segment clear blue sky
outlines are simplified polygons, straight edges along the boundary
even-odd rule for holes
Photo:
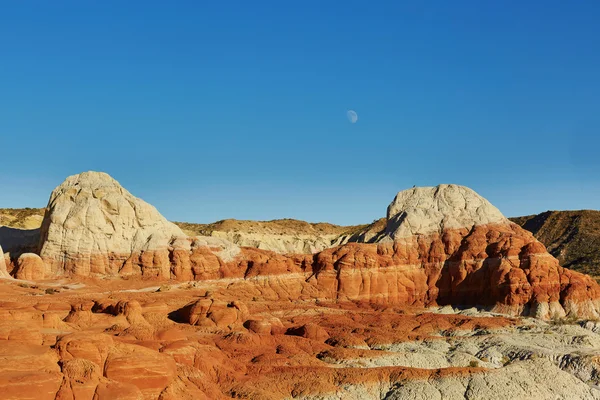
[[[45,206],[51,190],[67,176],[87,170],[107,171],[132,192],[153,204],[169,219],[202,223],[230,217],[245,219],[270,219],[288,217],[345,224],[368,222],[381,216],[397,191],[414,186],[454,183],[470,186],[511,216],[557,209],[600,208],[600,2],[595,0],[571,2],[563,1],[227,1],[5,1],[0,14],[0,207]],[[348,109],[357,110],[359,121],[352,125],[345,116]]]

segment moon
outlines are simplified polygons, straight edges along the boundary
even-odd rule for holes
[[[348,110],[347,113],[347,117],[349,121],[353,124],[357,122],[358,118],[358,117],[357,113],[353,110]]]

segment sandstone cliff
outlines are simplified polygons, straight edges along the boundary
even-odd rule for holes
[[[436,233],[454,229],[470,228],[474,226],[490,224],[504,224],[508,222],[498,209],[492,205],[485,199],[469,188],[457,185],[440,185],[435,187],[417,187],[399,192],[387,209],[387,216],[386,235],[388,239],[396,240],[417,235]]]
[[[369,243],[379,242],[385,234],[387,219],[381,218],[370,224],[355,226],[341,226],[325,223],[310,223],[303,221],[289,219],[269,221],[243,221],[228,219],[209,224],[199,224],[183,222],[173,222],[190,236],[213,236],[223,238],[239,246],[252,247],[283,253],[313,253],[350,242]],[[558,259],[562,266],[600,278],[600,211],[590,210],[578,211],[549,211],[534,215],[508,218],[530,232],[547,247],[549,253]],[[22,253],[36,251],[39,241],[39,228],[42,222],[45,209],[32,208],[0,209],[0,243],[14,260]]]
[[[563,268],[531,233],[504,218],[500,212],[470,189],[453,185],[411,189],[399,193],[388,208],[388,218],[339,236],[337,246],[312,254],[280,254],[272,251],[241,247],[215,236],[186,236],[143,201],[134,197],[105,174],[87,173],[70,178],[53,192],[44,220],[41,254],[24,253],[6,269],[18,278],[40,281],[33,284],[0,278],[0,397],[10,399],[86,400],[131,399],[404,399],[437,398],[494,399],[511,398],[536,399],[559,398],[598,399],[600,380],[600,323],[591,320],[568,325],[569,317],[598,317],[600,289],[590,277]],[[499,312],[553,320],[511,318],[468,307],[475,304]],[[85,284],[68,283],[89,276],[126,276],[132,279],[81,279]]]

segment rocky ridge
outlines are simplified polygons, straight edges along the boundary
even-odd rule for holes
[[[286,219],[267,221],[247,221],[228,219],[209,224],[176,223],[188,234],[219,237],[243,247],[252,247],[260,249],[273,251],[283,254],[313,254],[336,245],[344,243],[349,236],[364,229],[366,225],[352,226],[340,226],[327,223],[310,223],[303,221],[291,219]]]
[[[311,223],[289,219],[269,221],[254,221],[224,220],[209,224],[200,224],[181,222],[173,222],[189,236],[213,236],[221,238],[242,247],[253,247],[285,254],[290,253],[314,253],[349,242],[370,243],[378,242],[385,234],[387,218],[382,218],[370,224],[351,226],[340,226],[324,223]],[[547,247],[549,253],[558,259],[562,266],[599,278],[600,252],[600,211],[588,210],[578,211],[549,211],[536,215],[508,218],[533,234],[535,237]],[[42,222],[45,209],[30,208],[26,209],[0,209],[0,243],[4,245],[5,251],[17,258],[21,253],[36,251],[39,241],[39,228]]]
[[[562,266],[600,278],[600,211],[590,210],[581,210],[577,211],[549,211],[536,215],[514,218],[510,219],[535,235],[536,238],[545,244],[550,254],[557,258]]]
[[[368,240],[375,243],[349,243],[324,250],[314,255],[300,254],[286,256],[260,249],[240,248],[226,240],[210,237],[189,237],[159,214],[155,208],[134,197],[106,174],[90,172],[70,177],[52,192],[41,230],[40,257],[29,256],[18,260],[16,275],[28,279],[41,279],[64,276],[127,276],[148,279],[175,279],[180,281],[294,274],[314,285],[321,296],[340,301],[365,301],[373,303],[410,305],[423,307],[441,304],[481,306],[513,315],[532,315],[546,319],[575,315],[581,317],[600,317],[600,288],[590,277],[559,267],[558,263],[532,235],[507,219],[486,200],[470,189],[455,185],[443,185],[433,188],[415,188],[399,192],[389,207],[384,231],[372,235]],[[367,240],[367,235],[346,236],[347,240]],[[375,230],[372,225],[365,230]]]

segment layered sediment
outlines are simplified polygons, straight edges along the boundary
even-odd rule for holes
[[[561,318],[567,315],[600,318],[600,289],[593,279],[562,267],[531,234],[505,218],[495,206],[469,188],[453,185],[410,189],[398,193],[388,208],[385,225],[378,233],[374,227],[368,227],[369,235],[353,235],[354,240],[374,243],[348,243],[313,254],[281,254],[266,250],[238,246],[224,239],[204,236],[189,237],[162,216],[155,208],[132,195],[107,174],[88,172],[69,178],[52,192],[41,230],[40,254],[41,262],[31,255],[19,262],[18,275],[28,279],[44,279],[63,276],[121,276],[180,281],[232,278],[270,277],[285,274],[296,274],[298,280],[307,280],[319,296],[340,301],[364,301],[377,304],[421,306],[450,305],[474,305],[513,315],[531,315],[541,318]]]

